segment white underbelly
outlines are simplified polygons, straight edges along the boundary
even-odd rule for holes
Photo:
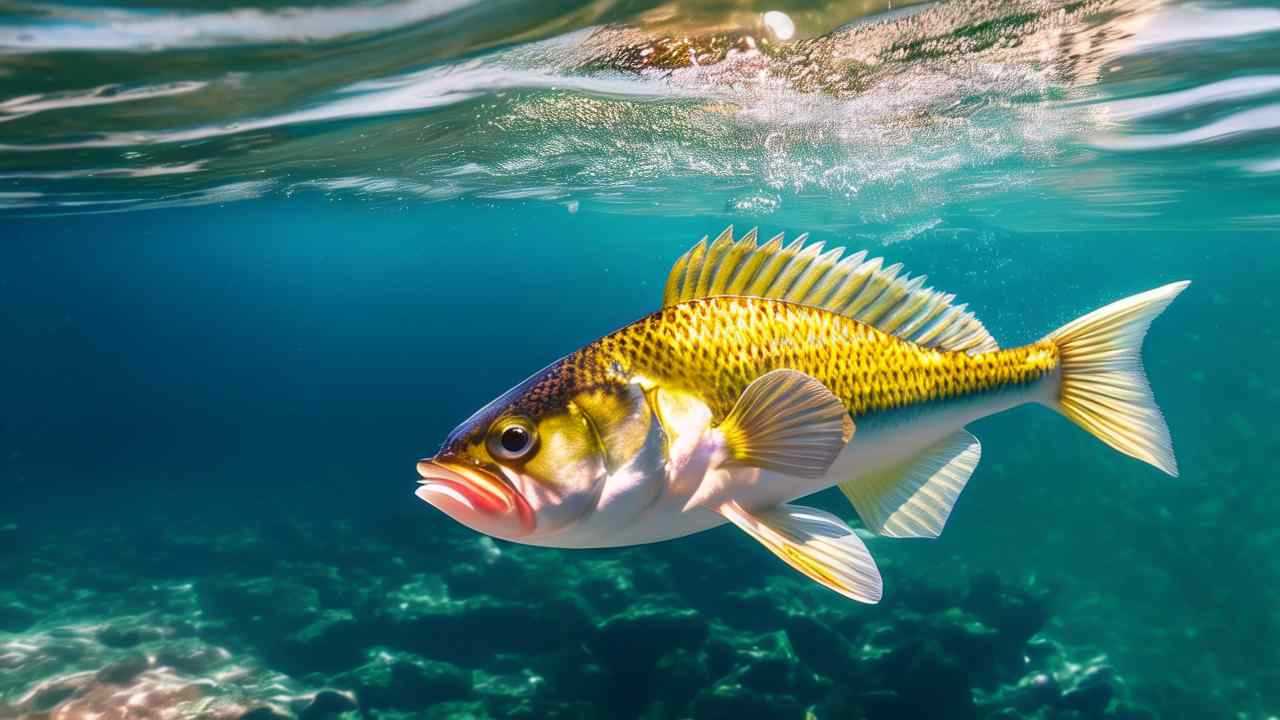
[[[826,474],[817,479],[806,479],[756,469],[734,471],[732,498],[746,508],[768,507],[808,496],[908,460],[938,441],[980,418],[1038,399],[1038,388],[1017,392],[1006,392],[872,416],[858,421],[854,436]],[[686,536],[718,526],[727,522],[720,514],[706,507],[686,508],[694,488],[679,491],[668,485],[655,501],[638,514],[619,512],[613,517],[607,510],[592,519],[593,533],[570,532],[558,537],[545,538],[535,544],[559,547],[614,547],[652,543]]]

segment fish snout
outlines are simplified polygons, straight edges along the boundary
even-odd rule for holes
[[[533,512],[524,497],[499,475],[474,465],[437,458],[420,460],[416,467],[421,480],[415,495],[475,531],[502,538],[515,539],[529,535],[534,530],[535,522]]]

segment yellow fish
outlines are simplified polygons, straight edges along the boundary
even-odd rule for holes
[[[791,503],[836,485],[842,490],[869,531],[891,537],[936,537],[979,460],[982,446],[964,427],[972,421],[1029,402],[1055,409],[1115,449],[1175,476],[1177,470],[1169,433],[1147,383],[1139,354],[1150,322],[1190,283],[1177,282],[1133,296],[1086,315],[1028,345],[1003,350],[967,308],[894,265],[797,239],[785,246],[780,235],[758,246],[755,230],[735,241],[729,228],[709,244],[705,238],[677,261],[668,278],[662,308],[558,360],[490,403],[454,430],[436,456],[419,462],[419,497],[476,531],[524,544],[566,548],[625,546],[667,540],[731,522],[801,573],[844,596],[874,604],[883,594],[879,570],[859,535],[833,514]]]

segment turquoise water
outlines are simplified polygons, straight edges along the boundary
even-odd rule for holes
[[[1280,206],[1280,9],[1256,4],[959,2],[901,7],[741,3],[455,3],[411,1],[364,5],[0,4],[0,484],[0,718],[841,718],[1270,718],[1280,713],[1280,546],[1275,322]],[[862,606],[810,584],[731,527],[668,543],[605,552],[538,549],[481,538],[415,498],[415,464],[474,410],[547,363],[657,308],[669,265],[694,242],[731,224],[872,251],[958,295],[1005,346],[1029,341],[1106,302],[1181,278],[1193,284],[1153,326],[1144,351],[1148,375],[1171,430],[1182,474],[1174,479],[1116,453],[1046,409],[1025,407],[972,424],[984,456],[939,540],[870,540],[885,582],[884,603]],[[810,502],[853,520],[838,492]]]

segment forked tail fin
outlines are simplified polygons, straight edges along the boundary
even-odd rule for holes
[[[1075,320],[1047,336],[1059,349],[1061,361],[1061,386],[1054,408],[1115,450],[1150,464],[1174,477],[1178,471],[1168,428],[1152,394],[1141,360],[1142,342],[1151,323],[1190,282],[1182,280],[1113,303]]]

